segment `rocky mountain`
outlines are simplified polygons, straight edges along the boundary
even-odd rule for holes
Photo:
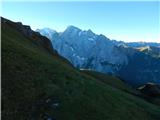
[[[63,33],[57,35],[60,35],[58,37],[56,36],[57,34],[56,33],[52,33],[52,36],[49,36],[43,32],[40,31],[41,34],[44,35],[50,39],[52,40],[53,46],[57,51],[58,53],[69,60],[74,66],[79,68],[82,69],[88,69],[95,70],[95,69],[100,72],[109,73],[114,73],[123,65],[128,63],[128,60],[126,54],[120,51],[118,47],[111,43],[110,40],[103,35],[97,35],[90,30],[86,31],[83,31],[73,26],[69,26]]]
[[[154,58],[150,55],[144,53],[136,49],[127,43],[125,43],[121,41],[118,42],[114,40],[111,40],[103,35],[102,34],[98,35],[93,32],[90,30],[84,30],[84,31],[78,28],[73,26],[69,26],[64,32],[60,33],[54,31],[50,29],[42,29],[36,30],[39,32],[43,35],[49,38],[53,44],[54,49],[61,55],[67,59],[76,67],[80,69],[84,69],[93,70],[104,73],[108,73],[116,75],[120,77],[126,81],[128,83],[134,86],[137,86],[145,83],[148,82],[160,83],[160,75],[159,77],[160,71],[160,59],[154,57]],[[46,33],[47,30],[47,35]]]

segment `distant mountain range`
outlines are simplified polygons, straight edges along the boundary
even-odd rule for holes
[[[156,47],[160,47],[160,43],[156,42],[128,42],[113,40],[111,40],[114,44],[119,45],[123,45],[124,44],[131,47],[143,47],[147,46]]]
[[[150,43],[138,42],[126,43],[122,41],[111,40],[105,36],[101,34],[99,35],[96,34],[90,30],[84,30],[84,31],[74,26],[70,26],[63,32],[59,33],[54,30],[47,28],[41,29],[37,29],[36,31],[41,33],[41,35],[43,35],[50,39],[55,50],[61,55],[67,59],[76,67],[83,70],[84,69],[92,70],[104,73],[116,75],[125,80],[125,81],[133,86],[138,86],[148,82],[160,83],[160,58],[159,60],[160,54],[160,43]],[[146,47],[150,49],[144,49]],[[144,50],[142,50],[143,47]]]
[[[156,47],[160,47],[160,43],[150,42],[131,42],[127,43],[128,46],[135,47],[142,47],[147,46]]]

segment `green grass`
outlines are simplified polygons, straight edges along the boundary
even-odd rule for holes
[[[23,120],[30,117],[32,113],[36,113],[37,120],[42,120],[41,114],[46,113],[53,117],[57,120],[151,120],[160,119],[160,107],[154,105],[147,102],[124,91],[108,83],[105,83],[95,77],[79,71],[74,68],[57,55],[51,54],[46,51],[39,45],[34,43],[19,32],[17,30],[6,23],[2,25],[2,93],[2,120]],[[42,105],[34,110],[33,107],[36,102],[43,100],[52,99],[59,101],[59,105],[56,109],[46,105]],[[107,77],[111,81],[113,81],[118,78]]]
[[[95,78],[96,79],[97,79],[102,82],[107,84],[118,89],[128,92],[138,92],[133,90],[135,89],[130,88],[132,87],[128,85],[124,82],[115,76],[113,76],[102,73],[94,71],[90,71],[84,70],[82,72],[87,74]]]

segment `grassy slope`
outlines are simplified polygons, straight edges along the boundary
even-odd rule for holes
[[[154,97],[156,96],[153,97],[144,95],[143,93],[138,90],[137,90],[126,84],[124,83],[126,82],[124,82],[116,77],[116,76],[107,75],[99,72],[93,71],[91,71],[83,70],[83,72],[89,75],[90,75],[96,79],[98,79],[100,81],[113,87],[119,89],[123,91],[131,94],[135,96],[138,96],[147,101],[154,104],[159,106],[160,104],[160,97],[158,96]]]
[[[129,86],[119,79],[117,77],[113,76],[98,72],[94,71],[91,71],[83,70],[83,72],[101,81],[114,87],[125,91],[126,89],[126,91],[129,90]]]
[[[49,54],[38,46],[34,44],[26,38],[16,30],[7,25],[2,25],[2,120],[22,120],[26,117],[28,118],[34,110],[31,109],[34,104],[41,100],[49,98],[55,99],[59,101],[59,105],[57,109],[52,109],[48,106],[41,105],[36,111],[38,118],[36,119],[40,120],[40,114],[44,113],[44,112],[55,117],[58,120],[108,120],[129,120],[145,120],[160,119],[160,108],[144,101],[140,99],[104,83],[88,75],[83,74],[67,64],[61,59],[56,56]]]

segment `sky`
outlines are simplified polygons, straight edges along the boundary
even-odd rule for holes
[[[80,1],[76,2],[72,1],[67,2],[65,1],[58,2],[58,1],[46,1],[36,2],[38,1],[33,2],[29,1],[29,2],[25,1],[21,2],[6,1],[2,3],[2,9],[1,16],[2,16],[13,21],[21,21],[23,24],[30,25],[33,30],[44,28],[50,28],[55,30],[59,32],[63,32],[67,27],[67,26],[72,25],[77,27],[83,30],[91,29],[94,33],[99,34],[103,34],[107,37],[111,39],[120,40],[128,42],[138,41],[155,42],[160,42],[160,2],[156,1],[116,1],[100,1],[102,2],[94,1]]]

